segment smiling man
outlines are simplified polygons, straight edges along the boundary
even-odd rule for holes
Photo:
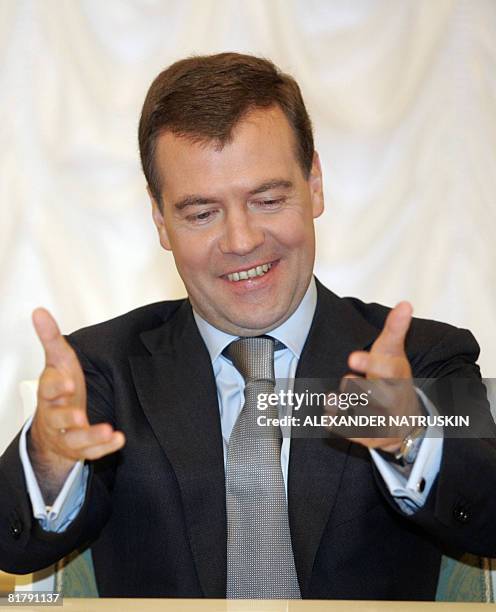
[[[313,158],[308,175],[296,158],[295,136],[280,106],[250,110],[233,129],[231,139],[220,148],[217,143],[192,142],[190,137],[166,132],[157,139],[156,166],[164,171],[160,196],[152,196],[153,216],[163,247],[173,252],[177,268],[185,284],[193,309],[213,326],[232,335],[243,336],[261,335],[284,323],[296,310],[309,286],[314,264],[315,246],[313,219],[323,213],[322,177],[317,153]]]
[[[281,384],[288,391],[301,389],[301,380],[355,377],[355,383],[387,378],[380,409],[414,417],[450,409],[415,387],[413,378],[470,379],[474,408],[487,421],[488,437],[494,434],[476,360],[479,348],[470,333],[444,324],[414,319],[408,302],[391,309],[334,295],[313,277],[315,250],[314,219],[323,213],[322,173],[309,119],[297,83],[265,59],[229,53],[179,60],[156,78],[145,99],[139,131],[141,157],[161,246],[172,252],[189,298],[153,304],[63,338],[50,314],[41,308],[34,312],[34,324],[45,350],[46,366],[40,379],[37,411],[0,459],[0,566],[8,571],[25,572],[40,568],[89,543],[101,596],[271,598],[434,599],[442,554],[446,549],[493,556],[496,552],[493,518],[496,508],[496,449],[492,440],[454,439],[430,428],[412,427],[387,437],[285,436],[277,425],[278,407],[268,403],[264,433],[257,427],[257,396],[269,397]]]

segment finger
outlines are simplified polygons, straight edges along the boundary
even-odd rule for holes
[[[73,365],[76,358],[75,353],[61,334],[58,326],[55,320],[49,312],[43,308],[38,308],[34,310],[32,317],[34,328],[43,347],[45,354],[46,365],[56,367],[65,366],[69,367]]]
[[[352,392],[356,389],[361,389],[361,382],[365,381],[364,377],[350,372],[343,376],[340,382],[339,389],[340,392],[348,392],[348,393]]]
[[[99,445],[95,445],[87,448],[82,451],[82,458],[89,460],[95,460],[112,453],[115,452],[124,446],[126,441],[124,434],[120,431],[116,431],[109,442]]]
[[[363,351],[353,351],[348,358],[348,364],[351,369],[362,374],[367,374],[367,370],[369,366],[370,358],[370,353]]]
[[[52,408],[47,418],[47,424],[51,429],[58,430],[64,429],[66,430],[76,428],[88,428],[88,421],[85,412],[77,408],[72,407]]]
[[[402,379],[411,377],[411,367],[404,353],[398,356],[379,353],[368,353],[364,351],[356,351],[349,356],[348,363],[353,370],[362,374],[370,379]]]
[[[374,438],[349,438],[350,441],[356,443],[360,444],[368,448],[381,449],[393,453],[398,450],[402,442],[402,438],[395,437],[387,438]]]
[[[57,370],[52,366],[48,366],[43,372],[38,385],[38,397],[43,400],[50,402],[61,397],[69,397],[75,392],[75,382],[66,374],[64,374]]]
[[[400,379],[411,378],[412,374],[410,365],[404,353],[398,356],[370,353],[367,365],[367,378],[374,379]]]
[[[107,423],[102,423],[85,428],[77,428],[68,430],[64,436],[64,442],[71,450],[80,450],[89,447],[108,443],[112,438],[114,431],[111,425]]]
[[[390,311],[386,319],[383,330],[372,346],[371,352],[380,352],[384,354],[399,355],[404,353],[404,342],[411,322],[413,309],[409,302],[403,301],[398,304],[395,308]]]

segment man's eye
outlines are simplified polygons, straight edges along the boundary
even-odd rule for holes
[[[214,216],[215,212],[216,211],[212,211],[208,210],[210,211],[206,211],[192,215],[187,215],[187,220],[192,223],[201,224],[209,221]]]
[[[280,207],[284,201],[284,198],[278,198],[274,199],[267,199],[255,201],[254,204],[258,207],[266,209],[274,209]]]

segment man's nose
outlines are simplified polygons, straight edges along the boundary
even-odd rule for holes
[[[250,253],[263,244],[265,238],[263,230],[247,211],[239,212],[241,211],[231,212],[226,217],[223,235],[220,241],[220,248],[223,253],[228,254],[245,255]]]

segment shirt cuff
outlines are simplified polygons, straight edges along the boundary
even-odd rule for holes
[[[392,463],[383,458],[376,450],[370,449],[371,456],[385,483],[391,495],[404,513],[411,514],[423,506],[440,469],[443,446],[443,428],[438,426],[429,426],[426,431],[415,460],[412,466],[408,477],[401,473],[400,469]],[[431,415],[438,415],[438,411],[429,399],[421,390],[416,388],[415,390],[422,401],[425,409]]]
[[[82,461],[78,461],[70,471],[61,490],[52,506],[46,506],[34,472],[27,450],[26,436],[34,417],[30,417],[22,429],[20,438],[19,451],[27,487],[33,510],[33,514],[45,531],[63,532],[77,515],[84,501],[88,477],[89,468]]]

